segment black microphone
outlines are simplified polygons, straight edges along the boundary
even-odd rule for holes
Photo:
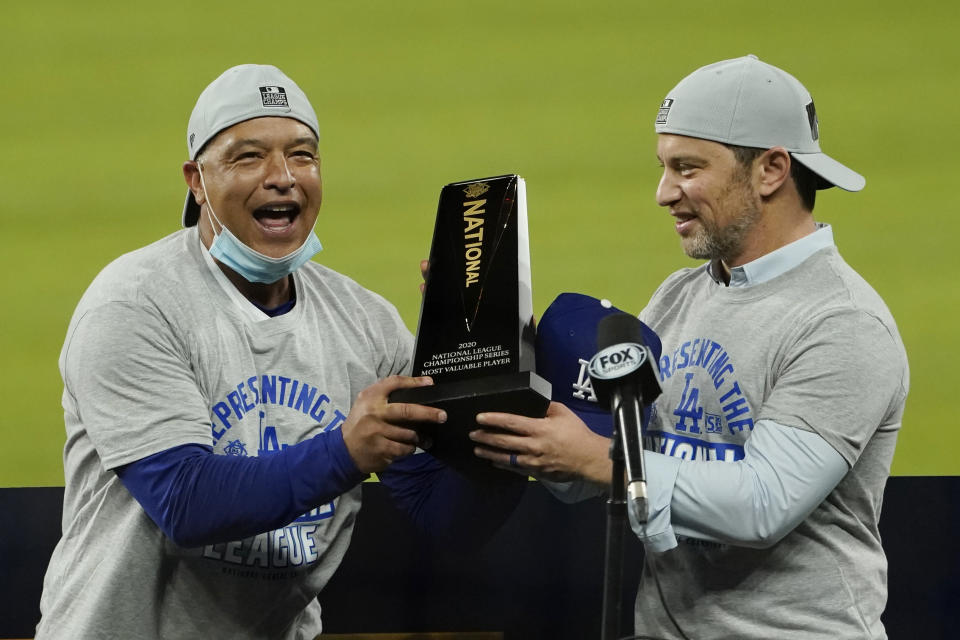
[[[637,522],[647,522],[648,511],[643,449],[641,442],[642,406],[651,404],[661,393],[656,358],[644,340],[642,323],[635,316],[620,312],[602,318],[597,329],[597,352],[590,361],[588,371],[593,389],[601,405],[610,407],[615,429],[619,431],[624,453],[629,503]]]

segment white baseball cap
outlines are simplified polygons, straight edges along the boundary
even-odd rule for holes
[[[798,80],[783,70],[763,62],[753,55],[722,61],[702,67],[681,80],[667,95],[658,112],[655,123],[656,132],[694,137],[732,145],[767,149],[777,146],[784,147],[796,161],[807,167],[821,178],[818,188],[827,188],[834,185],[848,191],[860,191],[865,185],[864,177],[823,153],[819,143],[819,125],[812,97]]]
[[[187,134],[188,157],[194,161],[205,145],[221,131],[238,123],[260,117],[275,116],[293,118],[307,125],[319,139],[319,130],[317,116],[307,97],[294,81],[277,68],[270,65],[245,64],[230,68],[208,85],[200,95],[189,119]],[[197,224],[200,208],[188,188],[183,214],[183,226],[188,227]]]

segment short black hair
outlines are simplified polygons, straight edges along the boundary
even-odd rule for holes
[[[814,210],[817,189],[822,187],[822,179],[801,163],[792,158],[790,175],[794,182],[804,207],[810,212]],[[767,150],[763,148],[748,147],[733,145],[725,145],[732,151],[737,161],[744,168],[750,167],[754,160]]]

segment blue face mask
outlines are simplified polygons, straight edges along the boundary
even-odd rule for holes
[[[247,246],[232,234],[228,228],[220,222],[213,210],[205,188],[202,171],[198,162],[198,169],[208,209],[220,227],[220,233],[214,231],[215,237],[209,248],[210,255],[218,261],[229,267],[249,282],[273,283],[289,275],[322,250],[322,245],[315,232],[315,227],[301,246],[285,256],[278,258],[267,256]]]

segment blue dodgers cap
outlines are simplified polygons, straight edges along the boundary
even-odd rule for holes
[[[608,302],[581,293],[562,293],[552,302],[544,313],[537,327],[536,350],[537,373],[552,384],[552,400],[567,405],[593,432],[609,437],[612,433],[612,420],[609,408],[601,406],[597,401],[587,371],[589,361],[597,351],[597,326],[603,318],[622,311]],[[644,339],[658,361],[662,350],[660,338],[643,323],[642,328]]]

